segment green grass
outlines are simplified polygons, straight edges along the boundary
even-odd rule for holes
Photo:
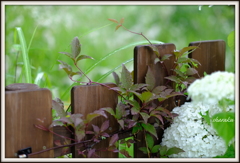
[[[119,20],[123,17],[125,18],[124,25],[131,30],[137,32],[142,32],[148,39],[160,41],[167,43],[174,43],[177,49],[187,46],[190,41],[213,40],[221,39],[227,41],[229,33],[234,30],[235,25],[234,22],[235,17],[233,8],[226,5],[217,5],[210,7],[203,5],[200,12],[198,5],[170,5],[140,6],[128,5],[116,6],[112,5],[108,6],[81,6],[75,5],[64,6],[8,5],[5,9],[5,49],[6,67],[5,84],[8,85],[15,82],[14,78],[16,75],[16,62],[18,63],[17,70],[17,82],[30,82],[40,84],[40,87],[44,87],[48,88],[53,92],[53,97],[60,97],[65,103],[70,101],[70,88],[75,84],[69,79],[63,70],[59,70],[57,60],[62,60],[74,67],[70,59],[64,55],[58,53],[63,51],[70,52],[70,44],[72,39],[76,36],[78,36],[82,45],[82,50],[81,54],[92,56],[96,60],[88,60],[79,62],[79,66],[93,81],[108,82],[113,82],[112,71],[120,72],[119,65],[126,62],[129,69],[133,69],[132,60],[134,46],[141,44],[145,41],[142,37],[128,32],[122,29],[115,31],[115,24],[107,20],[111,18]],[[232,56],[232,52],[228,46],[226,48],[226,69],[231,68]],[[16,47],[17,43],[21,46],[21,50],[19,54],[16,53]],[[18,33],[14,32],[18,26]]]
[[[20,42],[20,48],[22,53],[20,54],[22,54],[23,64],[25,72],[24,75],[25,73],[25,82],[28,83],[32,83],[31,70],[31,66],[29,62],[28,51],[24,35],[22,30],[21,27],[16,27],[15,30],[16,30],[15,37],[15,44],[17,41],[17,35]]]

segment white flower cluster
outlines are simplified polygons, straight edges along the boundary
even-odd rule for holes
[[[210,117],[217,113],[222,112],[222,109],[215,105],[203,105],[203,103],[198,103],[186,102],[185,104],[179,107],[175,107],[172,112],[177,114],[180,116],[175,117],[171,126],[165,129],[161,145],[166,145],[168,148],[175,147],[173,146],[183,149],[185,152],[170,155],[169,157],[182,158],[203,158],[214,157],[218,155],[223,155],[226,151],[227,148],[224,141],[221,137],[217,136],[217,134],[213,128],[209,125],[206,122],[199,113],[200,113],[201,111],[202,115],[206,115],[206,111],[210,111],[209,112]],[[234,107],[232,106],[227,108],[227,111],[233,111]]]
[[[192,100],[194,102],[203,102],[207,104],[215,104],[217,103],[224,98],[231,99],[229,100],[234,100],[234,73],[218,71],[199,79],[198,79],[191,84],[187,90],[188,94],[188,95]]]

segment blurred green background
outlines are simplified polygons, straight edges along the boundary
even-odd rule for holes
[[[125,18],[124,25],[129,29],[135,32],[142,32],[148,39],[153,40],[161,41],[165,43],[174,43],[178,50],[188,45],[189,43],[195,41],[214,40],[221,39],[227,42],[229,33],[235,30],[235,22],[234,7],[225,5],[204,6],[192,5],[165,5],[143,6],[125,5],[117,6],[109,5],[105,6],[97,5],[90,6],[80,5],[74,5],[70,6],[60,5],[7,5],[5,8],[5,55],[6,65],[5,86],[17,82],[24,82],[24,75],[21,79],[22,63],[22,59],[21,54],[17,55],[16,50],[14,45],[18,43],[14,38],[15,27],[21,27],[28,45],[33,36],[32,44],[29,48],[29,59],[32,66],[32,74],[33,81],[43,75],[39,83],[40,87],[49,88],[53,94],[53,98],[57,97],[68,103],[70,102],[70,89],[73,83],[67,76],[65,72],[59,68],[57,60],[62,60],[73,66],[71,59],[58,52],[71,52],[70,44],[73,38],[77,36],[82,44],[82,50],[81,54],[92,56],[95,60],[85,60],[79,62],[79,66],[85,71],[94,64],[101,60],[103,57],[120,48],[137,42],[144,41],[143,37],[128,32],[121,28],[115,32],[115,24],[109,21],[108,18],[118,19]],[[101,62],[97,66],[94,70],[87,74],[93,81],[99,80],[104,74],[120,65],[133,57],[133,53],[134,45],[117,52]],[[234,63],[233,54],[226,43],[226,70],[232,71]],[[114,82],[113,77],[110,75],[99,82]],[[133,61],[126,64],[129,70],[133,70]],[[120,72],[120,68],[115,72]],[[86,79],[81,80],[86,82]],[[16,64],[18,65],[16,70]]]

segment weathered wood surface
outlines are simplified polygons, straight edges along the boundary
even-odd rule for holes
[[[79,113],[84,115],[85,116],[89,113],[95,112],[94,111],[104,107],[112,107],[114,110],[118,102],[118,97],[117,93],[110,89],[105,86],[112,87],[116,87],[116,85],[112,83],[105,83],[106,86],[96,85],[76,86],[72,88],[71,95],[72,113]],[[110,125],[108,129],[108,133],[110,134],[118,130],[119,130],[119,126],[115,120],[111,115],[107,113],[107,114],[109,118],[109,123]],[[102,151],[101,151],[97,153],[100,157],[105,158],[114,158],[119,157],[117,153]],[[96,125],[100,127],[101,127],[102,123],[106,120],[103,116],[95,118],[91,124],[89,124],[89,129],[92,129],[92,124]],[[109,141],[110,139],[108,138],[101,142],[95,146],[98,149],[104,149],[109,146]],[[77,153],[78,146],[74,146],[73,148],[75,152],[73,152],[73,157],[79,157]]]
[[[134,50],[134,83],[145,83],[145,77],[147,73],[148,67],[151,69],[155,77],[156,82],[155,86],[165,85],[166,79],[163,78],[167,76],[173,66],[174,62],[174,58],[172,57],[168,60],[165,61],[165,64],[167,71],[164,68],[159,62],[155,64],[154,62],[157,57],[155,53],[153,51],[149,46],[143,45],[145,46],[136,46]],[[134,145],[134,157],[138,158],[147,157],[147,155],[143,154],[139,149],[139,147],[143,147],[146,146],[144,138],[145,137],[144,133],[141,133],[137,134],[137,139],[140,141],[135,144]],[[162,56],[166,54],[173,54],[173,53],[175,49],[175,45],[170,43],[166,44],[162,44],[156,45],[159,51],[160,56]],[[171,101],[164,103],[170,109],[171,109],[173,104],[172,103]],[[158,133],[158,137],[161,138],[163,133],[159,131]],[[160,143],[161,139],[159,139],[155,142]]]
[[[196,46],[200,47],[198,48],[191,53],[189,55],[190,58],[193,58],[199,61],[202,64],[197,69],[200,76],[201,77],[203,77],[205,71],[208,75],[209,74],[215,71],[224,71],[225,69],[225,57],[226,45],[225,41],[221,40],[211,40],[207,41],[202,41],[192,42],[188,45],[191,46]],[[195,77],[197,77],[196,74]]]
[[[35,85],[27,84],[17,84],[13,85],[7,86],[5,94],[5,156],[7,158],[17,158],[17,154],[18,150],[30,147],[32,148],[32,152],[37,152],[42,150],[45,148],[49,148],[53,147],[53,137],[51,133],[38,129],[33,125],[40,125],[49,126],[52,121],[52,113],[51,109],[52,105],[52,99],[51,92],[47,89],[43,88],[39,88]],[[54,156],[52,151],[41,153],[30,157],[47,158],[51,158]]]

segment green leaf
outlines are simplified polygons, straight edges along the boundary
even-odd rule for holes
[[[140,150],[145,154],[149,153],[148,152],[148,151],[146,147],[140,147],[139,150]]]
[[[148,90],[150,90],[150,91],[154,89],[156,81],[153,73],[149,66],[148,65],[148,69],[145,79],[147,86]]]
[[[223,138],[226,144],[227,145],[228,145],[230,141],[234,138],[235,134],[235,114],[232,112],[221,112],[223,113],[214,114],[216,115],[212,116],[212,122],[214,129],[216,129],[218,135]]]
[[[125,113],[125,105],[122,103],[118,103],[116,109],[116,119],[121,119],[122,117]]]
[[[74,58],[73,58],[71,53],[65,52],[60,52],[58,53],[64,54],[70,58],[74,61]]]
[[[123,88],[128,89],[132,86],[133,82],[132,84],[132,78],[131,74],[127,69],[123,63],[122,68],[121,76],[122,86]]]
[[[157,47],[154,45],[150,45],[150,47],[157,56],[158,57],[160,57],[159,51]]]
[[[76,58],[76,62],[80,61],[78,60],[89,59],[95,59],[91,57],[86,55],[81,55]]]
[[[177,83],[180,83],[182,81],[177,77],[172,75],[172,76],[165,77],[165,78]]]
[[[162,156],[166,155],[167,151],[167,146],[165,144],[164,146],[160,146],[160,156]]]
[[[224,155],[222,155],[214,157],[215,158],[235,158],[235,149],[232,143],[230,146],[228,146],[227,150]]]
[[[185,151],[181,149],[176,147],[173,147],[167,150],[169,151],[166,152],[166,156],[167,154],[168,156],[173,154],[177,154],[181,152],[185,152]]]
[[[131,86],[130,90],[133,91],[137,91],[141,89],[142,88],[147,86],[147,84],[135,84]]]
[[[227,41],[228,45],[230,48],[230,49],[233,53],[234,55],[235,51],[235,31],[232,31],[228,36]]]
[[[168,88],[165,86],[158,86],[157,87],[156,86],[152,92],[152,93],[156,94],[160,94],[162,92],[166,89]]]
[[[76,59],[80,53],[81,51],[81,45],[79,40],[78,37],[76,37],[72,40],[71,44],[72,48],[71,46],[72,57]]]
[[[207,123],[209,125],[210,125],[211,119],[209,115],[209,111],[206,111],[206,115],[203,115],[201,112],[199,113],[204,119]]]
[[[115,113],[113,109],[109,107],[105,107],[107,108],[101,108],[101,110],[103,110],[109,113],[116,118],[116,117]]]
[[[160,60],[159,58],[155,58],[154,63],[155,64],[161,61]]]
[[[151,149],[151,153],[157,153],[159,151],[160,147],[160,145],[156,145]]]
[[[140,131],[142,131],[143,128],[142,127],[139,123],[137,125],[133,127],[132,132],[134,134],[135,134]]]
[[[131,109],[131,114],[134,115],[138,114],[140,111],[140,105],[139,107],[133,106]]]
[[[115,82],[117,86],[120,84],[120,79],[117,73],[116,72],[112,72]]]
[[[166,54],[161,57],[161,61],[168,60],[166,59],[170,60],[168,59],[173,55],[171,54]]]
[[[141,124],[144,129],[148,132],[150,133],[158,139],[158,138],[155,127],[151,124],[147,123],[149,124],[145,124],[143,123]]]
[[[64,126],[64,123],[63,122],[58,120],[53,120],[55,121],[52,121],[51,125],[48,127],[51,128],[57,126]]]
[[[151,135],[150,134],[146,134],[146,141],[149,149],[152,149],[154,145],[154,141]]]
[[[100,116],[100,114],[94,113],[89,113],[88,115],[87,113],[86,122],[89,123],[90,122],[95,118]]]
[[[75,130],[75,134],[77,138],[77,141],[80,142],[85,136],[85,128],[84,130],[83,126],[80,127],[76,129]]]
[[[147,91],[145,93],[144,91],[141,95],[141,99],[139,99],[143,102],[148,102],[153,95],[151,92]]]
[[[64,105],[62,101],[58,98],[54,99],[56,100],[52,100],[52,109],[56,110],[57,116],[59,116],[61,118],[66,116],[67,114],[64,109]]]
[[[188,68],[186,72],[187,75],[193,75],[198,73],[198,71],[194,68]]]
[[[145,123],[147,124],[148,120],[150,117],[147,113],[141,112],[140,113],[140,114],[142,117]]]
[[[199,48],[196,46],[188,46],[190,47],[185,47],[180,50],[178,56],[179,57],[181,57],[184,53],[194,49]]]
[[[72,67],[65,62],[60,60],[57,60],[62,64],[59,64],[59,68],[61,69],[65,69],[64,70],[68,75],[72,73]]]

